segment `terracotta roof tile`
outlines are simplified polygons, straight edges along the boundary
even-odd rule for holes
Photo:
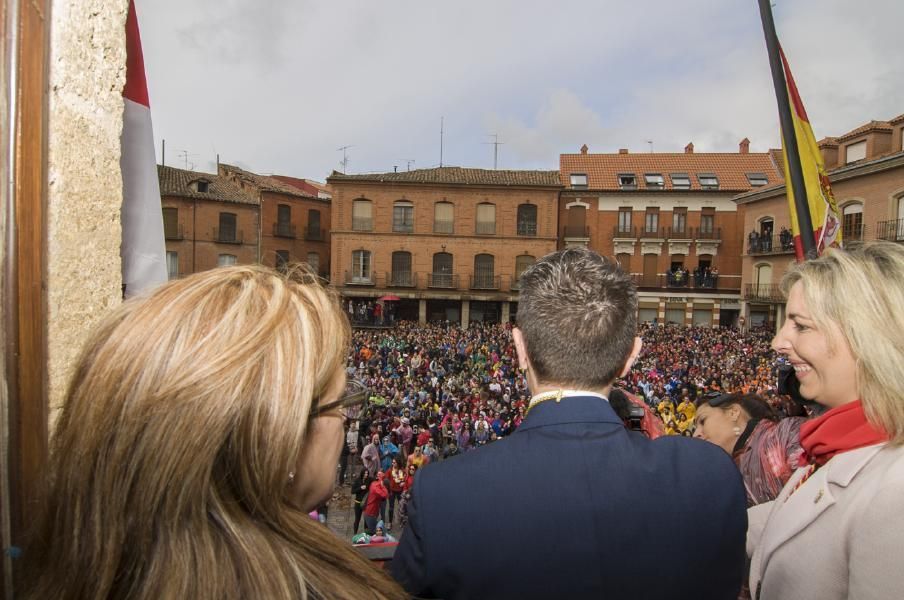
[[[836,137],[837,141],[846,141],[850,139],[869,132],[874,131],[891,132],[893,128],[889,122],[873,120],[851,131]]]
[[[769,153],[644,153],[630,154],[615,153],[611,154],[560,154],[560,182],[568,189],[584,189],[600,191],[619,191],[618,174],[635,174],[638,192],[648,190],[644,184],[644,174],[661,174],[665,182],[664,190],[674,190],[670,176],[673,172],[687,174],[691,181],[691,190],[702,190],[698,177],[699,174],[714,174],[719,179],[719,191],[744,192],[753,189],[747,178],[748,172],[765,174],[770,185],[781,180],[782,175]],[[571,188],[570,175],[574,173],[586,174],[588,178],[588,187]]]
[[[239,178],[263,191],[275,192],[300,197],[317,199],[317,196],[307,192],[291,184],[280,180],[273,176],[261,175],[247,171],[236,166],[220,163],[220,169],[224,176],[231,176]]]
[[[232,182],[229,178],[215,174],[190,171],[167,166],[157,165],[159,183],[161,196],[174,196],[244,204],[256,205],[260,204],[258,195],[247,190],[243,190]],[[208,182],[208,192],[199,192],[191,187],[192,183],[199,180]]]
[[[904,122],[904,114],[902,114],[889,120],[889,123],[893,125],[900,124],[898,123]]]
[[[558,171],[524,170],[495,170],[457,167],[440,167],[428,169],[418,169],[409,171],[373,174],[360,174],[348,175],[334,171],[326,183],[338,183],[354,181],[442,184],[485,185],[494,186],[527,186],[560,187]]]

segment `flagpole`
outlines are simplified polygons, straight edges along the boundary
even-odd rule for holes
[[[799,232],[805,260],[816,256],[815,239],[801,163],[799,149],[792,116],[787,85],[779,54],[779,46],[770,4],[770,0],[758,0],[761,17],[779,113],[784,146],[788,162],[790,188],[793,192],[794,202],[798,220]]]

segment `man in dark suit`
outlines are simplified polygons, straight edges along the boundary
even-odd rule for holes
[[[392,574],[413,595],[451,599],[470,598],[736,599],[745,563],[746,503],[742,480],[731,458],[717,446],[692,439],[675,437],[652,440],[625,428],[605,399],[614,380],[627,372],[640,350],[641,342],[636,336],[637,294],[630,278],[611,262],[588,250],[571,248],[544,257],[522,275],[517,328],[512,332],[519,359],[533,394],[527,415],[518,430],[502,441],[423,469],[416,478],[409,507],[409,522],[391,565]]]

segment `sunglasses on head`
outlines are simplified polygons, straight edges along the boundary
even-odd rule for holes
[[[710,392],[704,395],[704,399],[707,404],[713,407],[717,407],[727,403],[731,400],[734,394],[718,392]]]
[[[354,419],[359,416],[361,408],[366,401],[369,393],[368,387],[361,381],[354,379],[349,379],[346,384],[345,392],[341,398],[333,402],[313,407],[310,412],[310,418],[314,418],[336,409],[340,408],[343,416],[347,419]]]

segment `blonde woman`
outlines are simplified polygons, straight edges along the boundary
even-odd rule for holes
[[[749,509],[748,551],[753,550],[750,583],[754,599],[792,598],[796,600],[869,599],[899,598],[904,590],[904,572],[901,568],[900,550],[904,541],[904,513],[900,510],[904,491],[904,246],[875,241],[845,251],[829,250],[823,257],[797,265],[783,278],[782,287],[787,297],[787,318],[772,346],[790,361],[800,383],[800,394],[829,408],[825,415],[801,425],[800,440],[806,456],[774,502]]]
[[[348,325],[334,295],[303,270],[283,275],[259,266],[237,266],[204,272],[164,285],[149,296],[124,303],[92,334],[81,356],[54,436],[45,510],[25,559],[33,570],[30,598],[238,599],[243,598],[404,598],[398,587],[306,513],[330,496],[343,437],[344,407],[363,398],[363,389],[350,398],[343,368],[349,337]]]

